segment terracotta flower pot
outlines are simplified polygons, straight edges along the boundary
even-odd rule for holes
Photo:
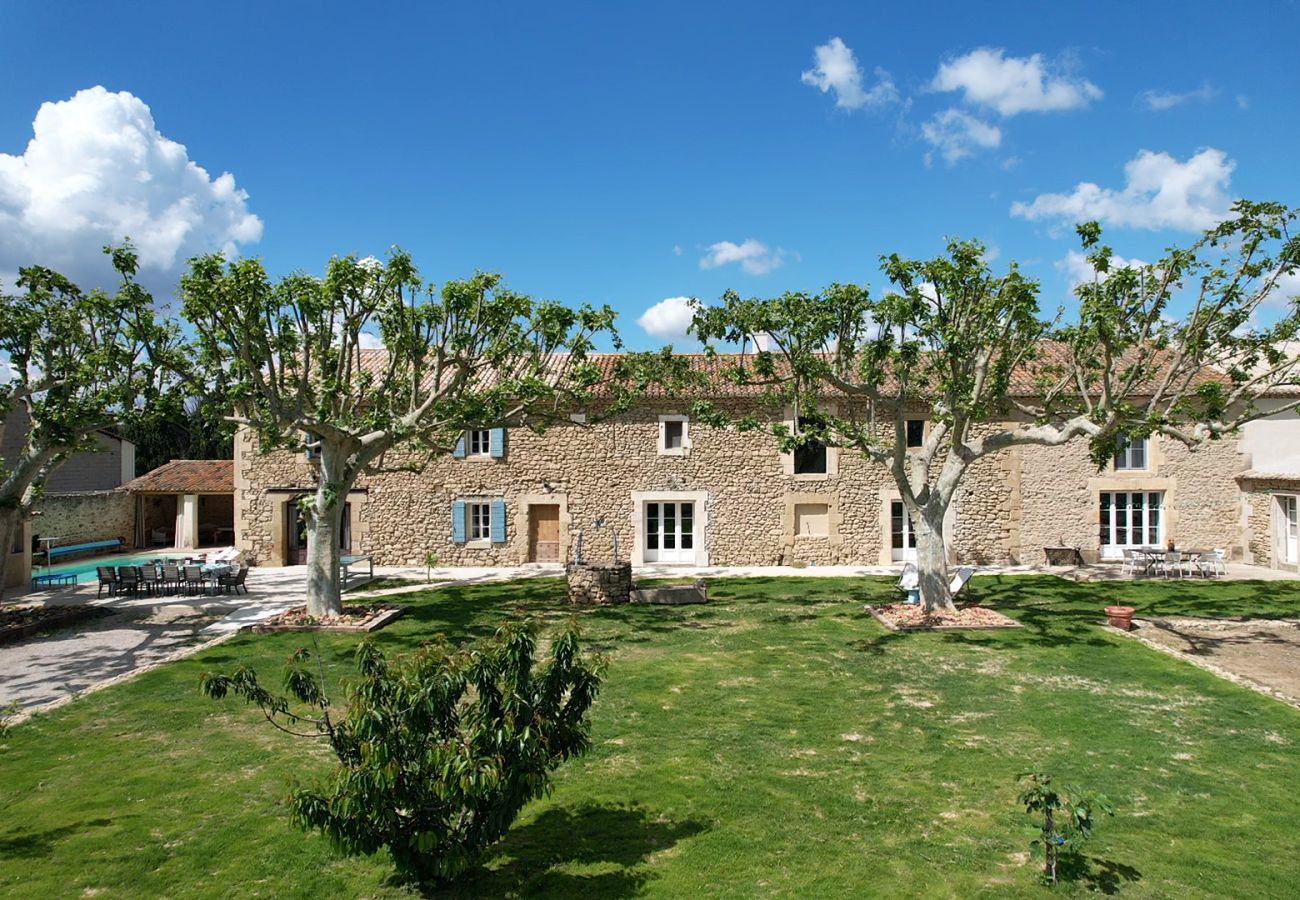
[[[1105,611],[1109,625],[1127,631],[1132,629],[1132,621],[1135,611],[1135,607],[1115,605],[1116,606],[1106,606]]]

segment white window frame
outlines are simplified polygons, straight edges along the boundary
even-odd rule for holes
[[[651,502],[659,503],[670,502],[693,502],[693,540],[694,560],[681,560],[676,564],[685,565],[708,566],[710,562],[708,547],[709,523],[709,493],[705,491],[640,491],[632,493],[633,509],[632,521],[634,540],[630,559],[634,566],[649,564],[662,564],[646,559],[646,503]]]
[[[1300,564],[1300,497],[1294,494],[1274,494],[1280,518],[1278,519],[1279,529],[1278,538],[1279,552],[1279,561],[1291,565]]]
[[[891,499],[889,503],[889,532],[888,536],[891,562],[913,562],[917,560],[916,534],[914,526],[910,517],[910,511],[901,499]],[[894,509],[895,503],[902,508],[901,525],[902,547],[894,547]]]
[[[659,425],[658,451],[660,455],[672,455],[679,456],[688,454],[691,444],[689,430],[689,417],[685,415],[660,415],[658,419]],[[667,423],[681,423],[681,446],[674,448],[667,447]]]
[[[491,500],[481,499],[464,500],[465,518],[465,535],[467,544],[491,544]]]
[[[1097,499],[1099,520],[1104,496],[1110,496],[1109,521],[1100,535],[1100,554],[1102,559],[1120,559],[1123,555],[1123,550],[1144,547],[1161,547],[1165,544],[1167,515],[1165,506],[1166,492],[1162,490],[1109,490],[1099,492]],[[1136,495],[1142,495],[1141,514],[1141,541],[1131,541],[1134,528],[1134,522],[1132,498]],[[1116,497],[1121,495],[1125,497],[1123,529],[1128,540],[1122,544],[1115,540],[1121,527],[1118,521]],[[1160,512],[1156,517],[1156,540],[1150,541],[1151,513],[1154,508]],[[1151,496],[1159,496],[1159,506],[1151,506]]]
[[[467,458],[491,458],[491,429],[468,429],[465,435],[465,450]]]
[[[1121,436],[1113,462],[1115,471],[1147,471],[1150,466],[1150,455],[1151,443],[1148,437],[1131,438]],[[1132,462],[1135,448],[1140,448],[1142,461],[1142,465],[1136,465]]]

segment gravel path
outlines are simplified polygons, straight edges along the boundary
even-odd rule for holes
[[[111,615],[0,648],[0,709],[16,702],[21,710],[73,696],[100,682],[138,670],[184,648],[208,640],[198,632],[221,617],[218,611],[205,612],[188,605],[117,607]]]
[[[1293,705],[1300,706],[1300,619],[1210,619],[1186,617],[1167,617],[1140,621],[1140,627],[1132,634],[1147,643],[1185,659],[1224,677],[1281,698]]]

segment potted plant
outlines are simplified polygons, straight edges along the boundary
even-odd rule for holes
[[[1105,607],[1108,624],[1125,631],[1132,630],[1132,621],[1135,611],[1135,607],[1122,605],[1113,605]]]

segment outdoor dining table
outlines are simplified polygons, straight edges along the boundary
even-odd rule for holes
[[[230,574],[232,570],[231,565],[223,563],[217,564],[203,563],[200,568],[205,582],[205,593],[215,594],[219,592],[219,578]]]
[[[1144,564],[1144,574],[1151,574],[1159,564],[1165,560],[1168,550],[1164,548],[1154,547],[1136,548],[1137,553],[1142,556]],[[1201,559],[1211,551],[1200,549],[1186,549],[1174,548],[1174,552],[1182,553],[1182,562],[1196,569],[1200,574],[1205,575],[1204,570],[1201,565]]]

